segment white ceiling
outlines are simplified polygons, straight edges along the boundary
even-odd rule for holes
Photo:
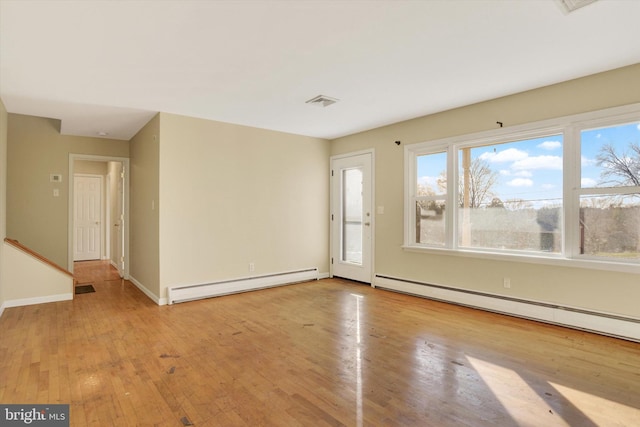
[[[116,1],[0,0],[0,96],[9,112],[62,119],[62,133],[93,136],[106,131],[109,138],[130,139],[156,112],[161,111],[329,139],[404,120],[640,62],[640,0],[601,0],[567,15],[555,0],[375,0],[357,0]],[[304,102],[320,94],[341,100],[325,109]]]

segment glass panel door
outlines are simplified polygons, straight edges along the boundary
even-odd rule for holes
[[[372,153],[336,157],[331,160],[332,173],[331,196],[331,275],[371,284],[372,276],[372,237],[373,233],[372,200],[372,171],[373,157]]]

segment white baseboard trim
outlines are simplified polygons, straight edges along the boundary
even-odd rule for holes
[[[5,303],[3,302],[0,306],[0,317],[1,317],[4,311],[5,307]]]
[[[374,279],[374,287],[456,304],[543,322],[572,328],[628,340],[640,343],[640,319],[547,303],[527,300],[463,289],[425,283],[380,275],[376,275]]]
[[[6,308],[16,307],[23,306],[39,304],[62,301],[73,300],[73,293],[65,293],[63,294],[58,294],[38,297],[28,298],[9,300],[5,301],[2,306],[2,312]]]
[[[152,300],[158,305],[166,305],[167,303],[167,299],[165,298],[159,298],[148,289],[140,282],[133,277],[134,276],[129,276],[128,280],[131,282],[139,289],[148,297]]]
[[[318,280],[319,274],[317,268],[312,268],[308,269],[276,273],[267,275],[234,279],[217,282],[184,286],[168,287],[168,303],[170,304],[189,301],[243,292],[290,284],[314,280]]]
[[[324,272],[326,273],[318,273],[318,280],[325,279],[327,279],[331,277],[329,272]]]

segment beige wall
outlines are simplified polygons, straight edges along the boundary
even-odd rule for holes
[[[130,268],[129,275],[159,299],[159,276],[160,272],[159,261],[159,210],[158,205],[159,195],[159,156],[160,118],[158,114],[142,128],[130,142]]]
[[[69,300],[73,298],[73,278],[68,275],[57,270],[28,254],[2,241],[3,249],[3,254],[6,264],[0,273],[3,282],[12,284],[4,290],[6,305],[13,306],[63,300]]]
[[[64,267],[68,266],[68,239],[69,153],[124,157],[129,157],[129,143],[125,141],[63,135],[59,133],[59,120],[14,114],[8,114],[8,140],[7,157],[8,161],[7,190],[7,235]],[[59,184],[50,183],[49,175],[53,173],[62,173],[63,181]],[[59,188],[60,197],[53,197],[53,188]]]
[[[79,160],[75,160],[74,163],[74,173],[79,174],[90,174],[97,175],[106,176],[108,172],[108,162],[104,161],[97,161]]]
[[[5,253],[3,240],[6,236],[6,182],[7,160],[7,128],[8,114],[2,101],[0,98],[0,272],[4,270],[5,258]],[[5,282],[0,273],[0,315],[6,298],[4,297],[5,292]]]
[[[509,126],[640,102],[640,64],[632,66],[469,106],[384,127],[338,139],[331,143],[331,154],[336,155],[364,149],[374,148],[376,152],[375,178],[376,186],[376,206],[384,206],[384,214],[376,216],[375,245],[375,273],[401,278],[468,289],[613,313],[640,318],[640,276],[636,274],[480,259],[457,256],[442,256],[402,251],[403,241],[403,145],[497,128],[496,121],[500,121]],[[503,289],[502,277],[511,277],[512,289]],[[402,141],[401,147],[395,144],[396,139]]]
[[[194,284],[315,267],[321,272],[328,272],[328,258],[329,142],[325,140],[169,114],[161,113],[160,168],[160,296],[165,298],[167,286]],[[248,263],[255,263],[255,272],[249,272]]]

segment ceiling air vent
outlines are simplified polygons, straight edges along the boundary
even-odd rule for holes
[[[570,13],[580,8],[588,5],[598,0],[556,0],[560,5],[562,9],[565,13]]]
[[[305,102],[308,104],[322,107],[326,107],[335,103],[339,101],[337,99],[322,95],[319,95]]]

